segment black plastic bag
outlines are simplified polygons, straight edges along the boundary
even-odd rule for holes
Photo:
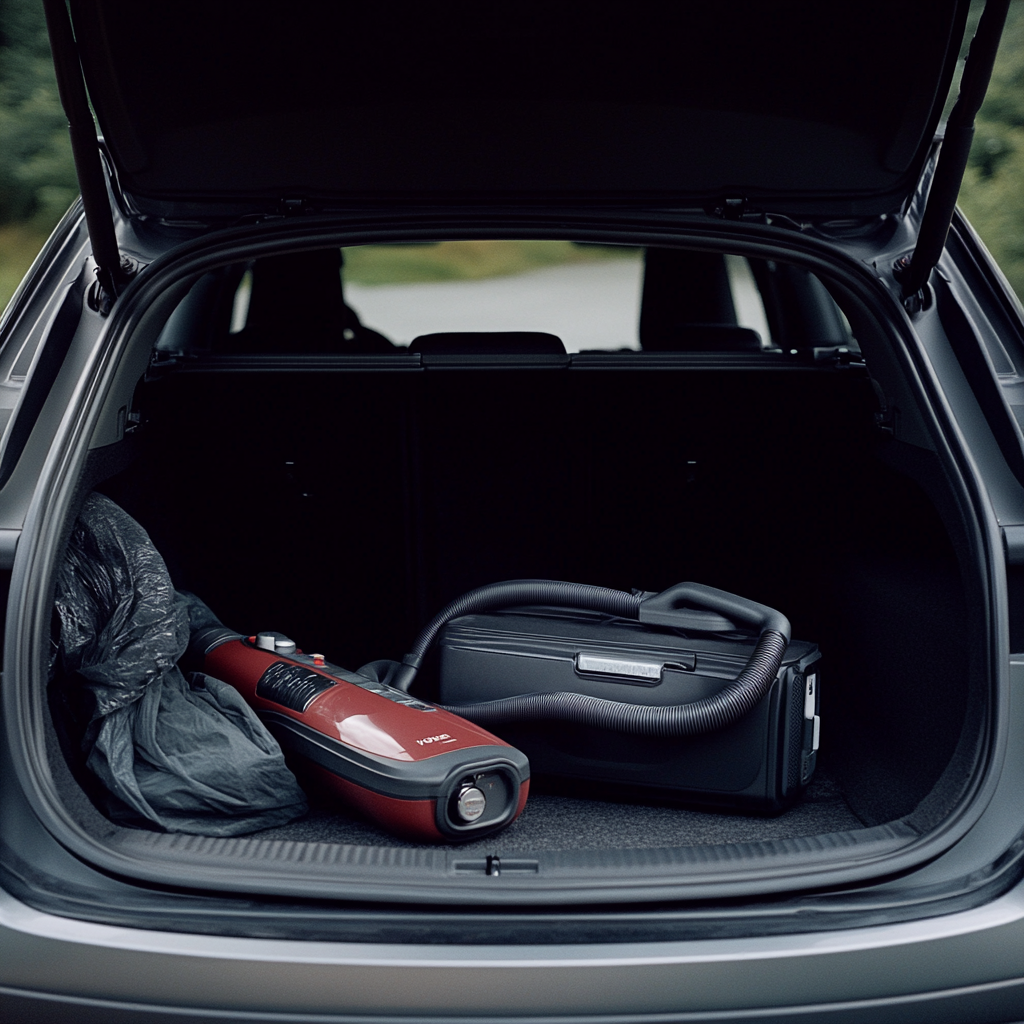
[[[103,785],[89,787],[112,820],[170,831],[216,836],[236,835],[283,824],[307,811],[304,795],[284,762],[279,746],[234,688],[199,672],[186,678],[176,664],[187,648],[191,628],[200,628],[212,614],[196,597],[176,593],[163,560],[142,528],[110,499],[95,493],[88,498],[75,525],[57,580],[55,606],[58,628],[54,669],[67,700],[61,706],[84,708],[85,719],[77,735],[86,768]]]

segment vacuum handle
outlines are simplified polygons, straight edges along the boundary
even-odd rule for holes
[[[695,583],[680,583],[658,594],[646,598],[641,601],[638,614],[639,621],[647,624],[672,627],[720,631],[733,628],[733,624],[745,625],[762,633],[772,631],[781,634],[788,644],[791,637],[791,627],[788,619],[775,609],[719,589]],[[700,611],[694,612],[694,607],[712,612],[724,617],[702,615]]]
[[[181,665],[185,671],[192,671],[201,669],[207,655],[214,649],[222,644],[232,640],[243,639],[242,635],[220,624],[202,628],[192,633],[188,647],[180,660]]]

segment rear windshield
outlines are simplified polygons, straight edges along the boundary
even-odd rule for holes
[[[724,352],[796,352],[819,346],[854,345],[847,321],[822,283],[812,274],[795,266],[733,254],[544,240],[466,240],[419,244],[368,245],[283,254],[234,265],[206,276],[183,303],[192,313],[173,317],[157,346],[167,350],[232,353],[542,352],[663,351]]]

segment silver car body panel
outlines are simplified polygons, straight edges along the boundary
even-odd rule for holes
[[[927,921],[803,935],[696,942],[578,946],[393,946],[228,938],[117,928],[58,918],[34,910],[4,894],[0,898],[0,986],[9,993],[47,992],[56,996],[220,1011],[416,1018],[468,1016],[474,1019],[529,1017],[645,1016],[683,1013],[710,1020],[730,1011],[747,1011],[750,1020],[771,1018],[776,1009],[881,1001],[881,1005],[909,996],[940,1001],[959,989],[1019,982],[1024,974],[1024,884],[984,907]]]

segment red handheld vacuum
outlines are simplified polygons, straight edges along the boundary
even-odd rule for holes
[[[349,805],[354,806],[388,830],[409,838],[439,842],[466,841],[483,837],[510,824],[524,810],[529,788],[529,762],[523,753],[473,723],[397,689],[327,663],[322,656],[302,654],[293,641],[279,633],[265,632],[246,638],[219,625],[195,633],[189,650],[204,672],[236,687],[284,749]]]

